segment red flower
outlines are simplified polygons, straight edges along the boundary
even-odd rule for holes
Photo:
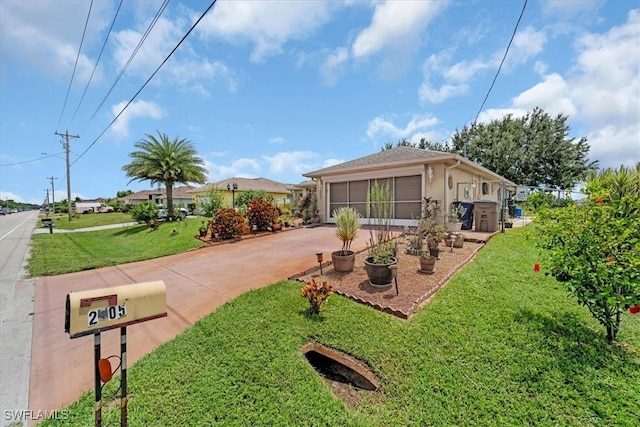
[[[638,305],[630,307],[630,312],[631,314],[635,314],[640,313],[640,305]]]
[[[598,204],[603,204],[603,199],[601,198],[596,198],[595,201]]]
[[[540,270],[540,265],[539,263],[535,263],[534,266],[534,272],[539,272]]]

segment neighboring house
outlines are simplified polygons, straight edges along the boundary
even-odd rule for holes
[[[127,204],[134,205],[147,201],[153,201],[154,203],[166,206],[166,191],[163,187],[158,189],[150,190],[144,190],[136,192],[119,199]],[[195,189],[195,187],[189,186],[182,186],[173,188],[173,200],[174,206],[187,208],[189,204],[193,204],[191,191]]]
[[[263,191],[272,196],[276,204],[291,203],[292,199],[291,184],[282,183],[264,178],[235,178],[235,177],[207,184],[199,188],[194,189],[189,192],[191,195],[197,207],[199,204],[197,200],[208,197],[210,191],[217,190],[223,193],[224,197],[224,204],[229,207],[232,206],[233,199],[238,197],[241,194],[250,191]],[[234,192],[234,183],[236,189]]]
[[[366,194],[373,182],[377,180],[379,184],[390,183],[394,207],[392,225],[414,225],[416,219],[421,217],[422,200],[426,197],[438,200],[444,214],[448,214],[452,201],[472,202],[482,200],[501,200],[499,190],[506,187],[514,188],[515,184],[499,175],[457,154],[400,146],[302,175],[312,179],[316,182],[321,222],[334,222],[330,215],[333,210],[342,206],[352,206],[365,217]]]
[[[158,204],[157,200],[164,194],[164,190],[160,189],[156,189],[154,190],[145,190],[139,191],[123,197],[119,199],[126,204],[132,205],[136,205],[146,201],[152,201]]]
[[[293,202],[302,198],[307,192],[312,191],[316,191],[316,185],[315,181],[311,180],[305,180],[298,184],[289,187],[289,189],[292,193]]]

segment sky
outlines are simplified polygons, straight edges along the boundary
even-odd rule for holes
[[[573,138],[588,137],[591,158],[604,167],[630,166],[640,161],[640,2],[633,0],[529,0],[492,91],[488,93],[524,5],[524,0],[346,1],[218,1],[170,56],[169,55],[209,6],[211,1],[181,1],[143,0],[72,0],[1,0],[0,5],[0,199],[42,204],[54,184],[56,201],[67,199],[67,177],[62,135],[68,130],[69,138],[71,198],[115,197],[117,191],[151,189],[149,182],[131,182],[122,170],[138,140],[160,133],[191,141],[206,165],[208,183],[232,177],[263,177],[286,183],[299,183],[305,179],[301,174],[381,151],[383,144],[406,139],[442,142],[473,121],[486,122],[511,114],[518,117],[538,106],[553,116],[567,115]]]

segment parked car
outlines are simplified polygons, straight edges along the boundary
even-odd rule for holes
[[[5,209],[4,208],[0,208],[0,215],[6,215]]]
[[[174,207],[174,215],[180,219],[180,220],[185,219],[188,214],[188,213],[187,209]],[[159,205],[158,218],[160,220],[167,220],[168,216],[168,212],[166,208],[163,207],[165,206]]]

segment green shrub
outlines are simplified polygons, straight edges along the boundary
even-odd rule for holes
[[[248,206],[251,201],[258,198],[266,200],[272,200],[272,196],[268,194],[268,193],[264,191],[259,191],[251,190],[249,191],[243,192],[236,196],[235,203],[236,207],[244,208],[244,207]]]
[[[540,225],[537,229],[546,256],[545,263],[548,268],[547,272],[566,285],[567,289],[576,297],[579,303],[587,307],[591,313],[607,330],[607,338],[610,343],[614,341],[618,332],[622,313],[632,307],[640,304],[640,168],[635,170],[622,167],[618,170],[606,170],[586,181],[588,198],[573,206],[541,211],[539,215]]]
[[[156,220],[158,216],[158,207],[154,202],[150,201],[146,201],[132,207],[130,211],[132,217],[134,221],[141,223],[146,223],[152,220]]]
[[[255,228],[259,231],[264,231],[273,226],[273,224],[277,221],[278,215],[278,210],[271,200],[262,198],[255,198],[249,202],[246,209],[246,213],[250,228]]]
[[[202,211],[201,214],[207,217],[213,217],[224,204],[224,195],[221,191],[215,188],[208,192],[206,196],[198,198],[198,202],[200,210]]]
[[[224,240],[236,238],[243,234],[245,223],[245,218],[233,208],[220,208],[217,212],[210,224],[211,234],[213,236],[218,235],[218,237]]]

